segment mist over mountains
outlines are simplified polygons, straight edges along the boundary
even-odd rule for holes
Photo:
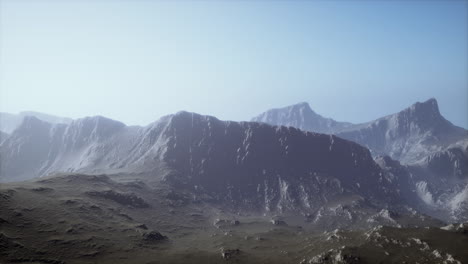
[[[362,124],[354,124],[335,121],[329,118],[325,118],[315,113],[306,102],[279,109],[269,110],[251,119],[255,122],[262,122],[270,124],[296,127],[303,130],[321,133],[334,134],[338,136],[358,143],[369,148],[374,156],[381,155],[386,155],[406,163],[416,162],[435,152],[444,150],[449,146],[461,146],[468,136],[467,130],[452,124],[441,115],[436,100],[432,98],[422,103],[418,102],[399,112]]]
[[[383,225],[399,228],[425,226],[439,227],[447,223],[468,222],[468,131],[453,125],[440,114],[436,100],[431,99],[422,103],[417,103],[397,113],[362,124],[339,122],[316,114],[306,102],[284,108],[269,110],[247,122],[222,121],[214,117],[185,112],[168,115],[146,126],[127,126],[121,122],[98,116],[72,120],[33,114],[20,117],[22,121],[13,129],[16,121],[3,126],[8,133],[2,133],[0,144],[0,180],[5,187],[0,190],[6,207],[0,211],[0,220],[7,224],[7,230],[17,230],[11,219],[18,209],[28,205],[20,201],[34,196],[54,198],[53,205],[64,210],[71,204],[81,204],[73,213],[85,217],[101,217],[114,219],[116,210],[102,215],[103,208],[120,206],[131,225],[151,225],[159,231],[174,232],[173,238],[180,236],[176,231],[194,216],[201,217],[195,225],[197,229],[214,220],[216,228],[233,228],[244,221],[240,228],[246,233],[249,225],[263,226],[261,219],[270,218],[274,226],[300,225],[305,229],[327,231],[336,229],[365,230]],[[34,226],[40,210],[52,210],[38,205],[38,210],[20,212],[28,218],[21,220]],[[99,234],[103,229],[86,225],[82,232]],[[101,213],[94,213],[84,208],[98,202]],[[4,235],[2,243],[16,243],[12,236]],[[36,257],[36,251],[20,251],[13,252]],[[76,230],[78,223],[68,223]],[[64,221],[69,221],[69,215],[63,215]],[[161,225],[165,220],[175,223]],[[35,234],[37,227],[27,231]],[[69,191],[71,185],[80,187]],[[58,235],[63,231],[53,228]],[[73,198],[69,198],[67,193],[73,193]],[[116,231],[121,227],[112,226]]]
[[[57,123],[61,123],[66,124],[70,123],[72,120],[71,118],[61,117],[56,116],[42,113],[33,111],[23,111],[18,114],[14,114],[2,112],[0,112],[0,131],[4,133],[10,134],[19,126],[20,126],[24,119],[29,116],[33,116],[39,119],[53,124]]]

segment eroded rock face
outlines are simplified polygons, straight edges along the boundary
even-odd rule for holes
[[[382,199],[391,198],[393,194],[387,186],[388,182],[366,148],[334,136],[305,132],[294,128],[282,127],[274,127],[264,124],[244,122],[223,122],[213,117],[196,115],[191,113],[182,112],[172,117],[171,123],[164,132],[163,136],[168,139],[163,159],[168,166],[174,169],[178,173],[168,180],[183,186],[197,186],[198,191],[207,193],[216,199],[230,202],[234,205],[255,208],[261,207],[267,210],[293,210],[298,207],[315,208],[326,197],[330,198],[349,192],[355,192],[367,197],[373,197]]]

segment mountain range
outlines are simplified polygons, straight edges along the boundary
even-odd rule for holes
[[[51,123],[62,123],[66,124],[71,123],[72,119],[64,117],[60,117],[33,111],[24,111],[17,114],[8,113],[4,112],[0,112],[0,132],[8,134],[12,133],[17,127],[21,125],[25,117],[29,116],[33,116],[41,120]]]
[[[385,233],[379,226],[383,225],[396,228],[441,227],[446,223],[468,222],[468,140],[467,131],[452,124],[441,116],[436,100],[431,99],[422,103],[417,103],[402,111],[364,124],[343,123],[319,116],[305,103],[268,111],[248,122],[222,121],[214,117],[185,112],[168,115],[146,126],[127,126],[123,123],[100,116],[53,122],[33,116],[25,116],[15,129],[0,136],[0,198],[5,206],[0,209],[0,221],[7,231],[0,231],[0,245],[9,250],[4,256],[18,262],[32,259],[40,263],[43,250],[57,256],[71,254],[69,258],[80,258],[112,252],[113,257],[128,243],[135,245],[130,251],[150,247],[174,250],[186,249],[194,240],[218,247],[222,245],[240,245],[237,235],[245,236],[240,241],[249,241],[250,234],[257,236],[251,247],[258,248],[264,236],[272,240],[285,239],[291,243],[300,243],[292,237],[305,235],[344,246],[343,241],[366,240],[383,243],[378,237]],[[342,249],[316,256],[303,263],[326,263],[327,258],[342,259],[341,263],[354,263],[353,258],[362,258],[362,253]],[[238,249],[222,248],[222,258],[244,259]],[[445,228],[452,230],[441,234],[459,241],[465,241],[458,234],[465,226]],[[413,258],[423,262],[437,258],[421,249]],[[70,242],[76,246],[74,253],[55,253],[56,248],[69,248]],[[129,235],[115,238],[113,245],[108,243],[110,231]],[[174,245],[159,244],[168,238],[156,231],[146,231],[148,227],[167,234]],[[404,232],[429,235],[440,231],[410,230]],[[369,230],[362,234],[342,233],[341,229],[354,230]],[[322,251],[315,248],[298,254],[306,256]],[[440,253],[444,260],[451,264],[452,254]],[[199,230],[211,230],[214,237],[208,237]],[[465,259],[462,251],[453,251],[457,258]],[[61,239],[48,240],[47,231]],[[410,241],[395,245],[402,250]],[[227,230],[217,239],[218,230]],[[424,245],[417,239],[414,246]],[[452,251],[439,246],[436,250]],[[343,251],[351,258],[345,261]],[[21,231],[25,238],[17,240]],[[100,219],[107,219],[101,224],[96,224]],[[326,233],[317,237],[317,231]],[[211,246],[202,250],[214,250]]]
[[[269,110],[255,117],[250,121],[267,123],[272,125],[291,126],[307,131],[330,134],[334,134],[338,136],[358,143],[369,148],[374,156],[387,155],[404,163],[413,163],[419,161],[429,155],[448,148],[463,145],[468,140],[468,131],[451,123],[440,114],[437,101],[433,98],[423,102],[418,102],[399,112],[368,122],[360,124],[354,124],[343,122],[339,122],[329,118],[325,118],[314,112],[306,102],[278,109]]]
[[[234,203],[241,201],[253,206],[282,208],[293,207],[296,202],[307,206],[317,198],[308,195],[321,190],[311,190],[318,184],[324,183],[332,185],[341,193],[345,187],[356,191],[372,191],[372,195],[384,195],[386,190],[374,189],[370,186],[384,186],[384,179],[379,168],[374,162],[368,150],[355,143],[334,136],[305,132],[294,128],[274,127],[264,124],[245,122],[224,122],[213,117],[184,112],[180,112],[174,115],[167,116],[145,127],[127,127],[122,123],[99,116],[75,120],[68,125],[58,124],[51,124],[33,117],[27,117],[19,128],[3,142],[1,149],[2,165],[1,172],[2,180],[14,180],[41,177],[58,172],[89,173],[150,173],[164,167],[172,174],[165,179],[181,185],[197,188],[218,199],[226,199]]]
[[[307,103],[302,103],[282,108],[269,110],[253,118],[252,121],[266,123],[277,126],[296,127],[307,131],[332,134],[337,136],[360,144],[368,148],[376,160],[400,180],[404,179],[403,185],[410,186],[410,192],[418,195],[423,204],[419,209],[434,216],[445,219],[439,214],[444,211],[453,216],[459,215],[460,209],[465,215],[468,208],[468,150],[468,131],[454,125],[443,117],[440,113],[437,101],[432,98],[424,102],[418,102],[399,112],[362,124],[354,124],[336,121],[332,119],[323,117],[313,111]]]
[[[284,122],[291,126],[273,126],[256,122],[239,122],[221,121],[213,117],[184,112],[166,116],[145,127],[131,126],[100,116],[72,120],[69,124],[47,122],[32,116],[24,117],[22,124],[3,140],[0,149],[1,162],[0,181],[15,181],[47,176],[56,173],[151,173],[164,170],[164,180],[203,193],[215,200],[225,202],[230,205],[257,210],[276,211],[293,210],[317,211],[325,202],[350,193],[371,200],[388,204],[389,198],[404,200],[406,204],[443,219],[465,219],[467,210],[465,200],[468,177],[467,141],[466,130],[453,125],[441,116],[435,100],[431,99],[423,103],[417,103],[399,113],[381,118],[375,121],[358,125],[337,122],[314,113],[307,104],[303,103],[282,109],[268,111],[253,120],[265,120],[273,124]],[[371,154],[382,154],[397,162],[385,162],[385,166],[378,166]],[[338,131],[335,136],[305,131],[305,127],[311,130],[318,128],[325,132]],[[451,203],[450,210],[440,210],[438,204]],[[395,166],[402,171],[395,176]]]

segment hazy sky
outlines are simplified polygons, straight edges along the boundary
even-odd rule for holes
[[[341,121],[364,122],[398,111],[415,102],[434,97],[438,100],[442,114],[457,125],[468,127],[468,106],[467,1],[181,1],[134,1],[0,0],[0,111],[13,112],[32,110],[74,118],[99,114],[131,124],[147,124],[166,114],[184,110],[217,116],[221,119],[246,120],[267,109],[307,101],[316,112]]]

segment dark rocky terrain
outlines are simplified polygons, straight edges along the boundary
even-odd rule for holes
[[[116,175],[97,175],[66,174],[18,183],[1,184],[0,189],[0,263],[7,263],[403,263],[465,263],[468,259],[466,248],[468,237],[466,225],[450,225],[444,227],[442,223],[420,215],[412,217],[383,210],[359,221],[366,223],[367,228],[347,228],[325,227],[315,220],[318,215],[264,214],[226,210],[220,204],[208,202],[201,196],[188,191],[173,189],[164,182],[155,183],[154,174]],[[327,222],[341,219],[349,206],[334,204],[327,212],[336,212],[335,217],[328,216]],[[415,227],[422,224],[429,227]],[[384,222],[388,227],[381,227]]]

